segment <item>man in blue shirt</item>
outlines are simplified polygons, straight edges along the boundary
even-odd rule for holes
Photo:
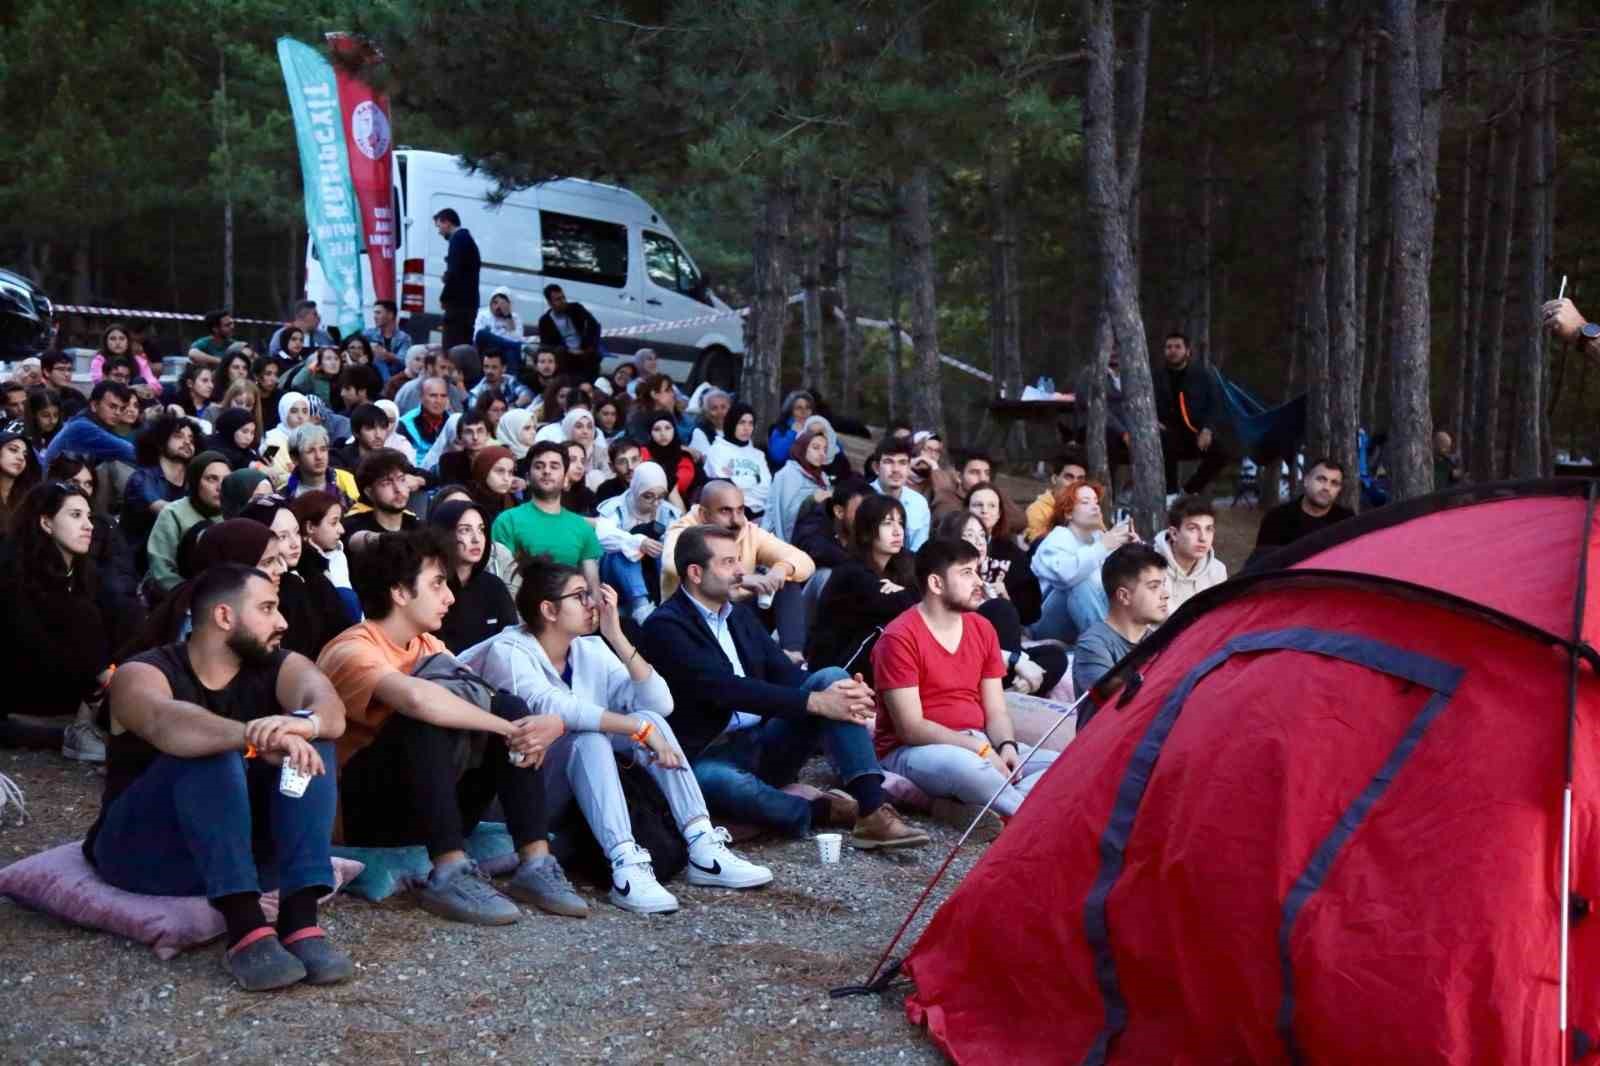
[[[408,350],[413,342],[409,334],[397,326],[397,307],[394,301],[380,298],[374,302],[373,314],[375,325],[363,331],[362,335],[374,348],[374,363],[385,385],[390,376],[404,367]]]
[[[130,386],[106,378],[95,385],[91,393],[88,407],[66,423],[47,448],[43,458],[43,465],[48,467],[59,454],[70,454],[85,457],[96,463],[108,460],[119,460],[132,464],[136,461],[133,441],[114,432],[113,427],[122,425],[125,405],[136,401]]]
[[[894,498],[901,503],[906,513],[906,550],[914,552],[921,548],[928,538],[931,527],[931,513],[927,501],[920,493],[906,488],[909,475],[912,450],[910,444],[903,438],[891,435],[879,446],[875,458],[878,477],[871,485],[875,491]]]

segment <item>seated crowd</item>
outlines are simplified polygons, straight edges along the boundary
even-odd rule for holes
[[[520,903],[573,918],[589,912],[549,845],[554,824],[581,817],[611,867],[608,900],[638,914],[678,909],[635,833],[629,798],[643,782],[659,791],[688,855],[688,884],[738,890],[769,884],[773,872],[733,852],[727,822],[797,837],[835,826],[859,849],[899,849],[929,842],[890,802],[885,775],[900,775],[931,798],[994,806],[1009,819],[1055,756],[1018,741],[1004,692],[1070,697],[1087,689],[1185,599],[1227,578],[1214,550],[1215,512],[1201,496],[1180,497],[1149,546],[1126,518],[1106,526],[1103,490],[1072,455],[1056,461],[1051,489],[1024,507],[998,488],[994,461],[974,452],[952,467],[938,434],[891,432],[857,471],[815,396],[791,393],[778,422],[760,432],[750,407],[707,385],[685,398],[647,349],[595,380],[563,373],[575,360],[539,339],[524,352],[508,292],[497,292],[479,323],[477,347],[413,344],[381,302],[375,328],[336,345],[306,302],[258,358],[219,311],[189,350],[189,369],[166,395],[128,328],[107,329],[86,401],[47,356],[41,381],[2,396],[11,419],[0,430],[0,609],[10,614],[12,666],[39,679],[30,696],[0,712],[0,746],[58,747],[66,757],[105,764],[105,797],[83,853],[108,883],[134,893],[203,894],[226,920],[228,969],[245,989],[341,981],[353,965],[318,927],[317,900],[330,889],[332,846],[422,846],[432,862],[418,902],[441,918],[487,925],[518,921]],[[1336,521],[1339,468],[1325,460],[1308,475],[1305,495],[1263,523],[1262,549]],[[505,821],[519,860],[505,882],[492,883],[466,855],[466,838],[492,811]],[[791,788],[819,754],[839,785],[821,792]],[[276,887],[282,902],[273,924],[261,912],[260,893]]]

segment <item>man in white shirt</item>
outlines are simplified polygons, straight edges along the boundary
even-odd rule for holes
[[[889,437],[880,445],[875,456],[878,479],[872,483],[873,490],[899,500],[906,512],[907,526],[905,533],[907,550],[915,552],[927,541],[931,527],[931,513],[927,501],[920,493],[906,490],[912,455],[911,445],[905,440],[897,437]]]

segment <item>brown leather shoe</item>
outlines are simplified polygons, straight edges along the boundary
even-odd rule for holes
[[[834,788],[823,793],[823,798],[828,799],[829,813],[825,823],[826,827],[848,829],[855,825],[859,817],[859,805],[857,800],[842,789]]]
[[[871,814],[856,821],[850,839],[851,845],[857,849],[868,850],[883,848],[914,847],[927,844],[931,841],[926,833],[907,824],[890,804],[885,803]]]

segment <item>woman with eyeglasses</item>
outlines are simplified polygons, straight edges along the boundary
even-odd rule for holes
[[[435,636],[452,652],[459,655],[471,646],[496,635],[503,628],[517,621],[515,604],[503,581],[488,570],[489,544],[488,527],[482,511],[475,502],[456,500],[430,510],[428,523],[439,535],[447,551],[449,566],[447,578],[454,600]]]
[[[15,503],[9,539],[0,547],[0,612],[8,639],[0,642],[0,662],[8,678],[25,682],[0,701],[0,747],[58,748],[69,759],[94,762],[105,761],[105,738],[94,725],[94,712],[111,677],[112,638],[97,601],[98,576],[92,556],[94,523],[89,495],[73,480],[38,483]],[[68,727],[40,727],[14,721],[8,715],[18,712],[42,718],[77,717]]]
[[[747,889],[770,883],[773,874],[729,849],[730,834],[712,823],[703,794],[667,719],[674,705],[669,688],[623,632],[615,590],[603,585],[597,601],[580,570],[538,555],[524,563],[522,587],[516,602],[518,624],[466,653],[463,660],[493,685],[521,697],[535,714],[557,715],[573,738],[565,779],[558,791],[547,785],[552,821],[559,818],[566,803],[577,804],[611,866],[611,903],[636,914],[677,911],[680,902],[656,878],[649,851],[638,844],[620,776],[619,760],[626,760],[627,772],[648,774],[660,788],[689,852],[688,882],[694,886]]]
[[[598,506],[596,532],[606,553],[601,560],[601,579],[618,590],[625,613],[641,624],[660,599],[660,559],[667,527],[681,516],[681,512],[669,499],[669,487],[665,470],[656,462],[644,461],[634,468],[627,491],[602,501]]]

